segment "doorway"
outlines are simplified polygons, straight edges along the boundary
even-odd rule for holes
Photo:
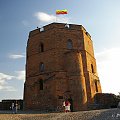
[[[72,98],[69,98],[68,100],[70,103],[71,104],[70,107],[71,112],[73,112],[73,102]]]

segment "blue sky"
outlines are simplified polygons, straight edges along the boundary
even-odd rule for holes
[[[21,98],[23,97],[23,88],[25,72],[25,61],[26,45],[28,37],[29,31],[38,28],[36,26],[41,27],[55,21],[55,13],[56,9],[68,9],[68,15],[61,15],[57,17],[57,22],[61,22],[77,24],[82,24],[91,35],[94,45],[95,54],[97,62],[98,73],[101,83],[103,92],[113,93],[118,94],[120,91],[120,86],[119,88],[120,81],[119,77],[120,59],[120,13],[119,15],[120,7],[120,0],[73,0],[17,0],[0,0],[0,100],[4,99]]]

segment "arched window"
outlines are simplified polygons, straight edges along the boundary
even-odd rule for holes
[[[42,90],[43,90],[43,81],[44,80],[40,79],[39,84],[39,89]]]
[[[97,93],[98,91],[97,80],[96,82],[95,80],[95,89]]]
[[[40,43],[39,50],[40,52],[44,52],[44,44],[42,43]]]
[[[72,40],[69,39],[67,42],[67,49],[73,49],[73,45]]]
[[[94,69],[92,63],[91,66],[92,73],[94,73]]]
[[[40,63],[40,72],[44,72],[44,63]]]

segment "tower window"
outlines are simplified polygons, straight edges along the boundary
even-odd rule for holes
[[[67,42],[67,49],[73,49],[73,45],[72,40],[69,39]]]
[[[42,78],[39,82],[39,89],[42,90],[43,90],[43,82]]]
[[[39,50],[40,52],[44,52],[44,44],[42,43],[40,43]]]
[[[96,82],[95,80],[95,89],[97,93],[98,91],[97,80]]]
[[[94,73],[94,69],[92,63],[91,66],[92,73]]]
[[[40,63],[40,72],[44,72],[44,63]]]

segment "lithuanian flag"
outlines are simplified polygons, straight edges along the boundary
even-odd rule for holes
[[[56,14],[58,15],[61,14],[67,14],[69,12],[65,9],[63,10],[56,10]]]

